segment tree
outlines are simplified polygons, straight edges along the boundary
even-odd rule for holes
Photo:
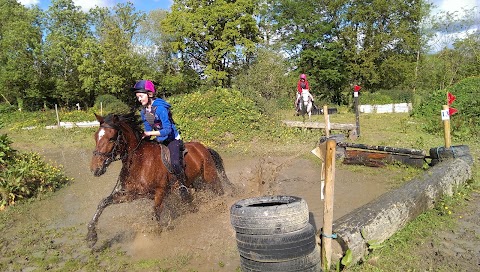
[[[83,59],[83,55],[79,53],[82,44],[91,34],[87,24],[87,15],[81,11],[79,7],[75,6],[72,0],[53,0],[47,12],[46,28],[47,32],[45,47],[45,55],[51,72],[51,76],[54,81],[54,88],[52,96],[58,102],[62,102],[71,105],[82,101],[88,96],[81,87],[81,83],[79,76],[78,66]]]
[[[353,1],[345,0],[333,1],[295,0],[283,0],[279,1],[270,1],[271,9],[274,14],[273,21],[277,30],[277,35],[282,37],[283,48],[287,51],[296,68],[297,73],[306,73],[311,75],[313,92],[316,88],[332,101],[338,103],[343,101],[353,84],[361,84],[369,89],[391,88],[403,84],[408,77],[413,73],[417,54],[420,44],[419,23],[423,17],[423,1],[411,0],[402,1],[386,0]]]
[[[267,111],[266,105],[271,102],[274,101],[291,98],[287,101],[293,101],[293,96],[296,91],[295,87],[295,82],[291,81],[290,78],[285,76],[288,70],[287,64],[282,55],[272,50],[262,48],[258,48],[254,62],[243,72],[238,75],[234,81],[234,88],[238,89],[246,97],[247,97],[253,100],[261,110]]]
[[[226,87],[230,86],[233,77],[241,66],[249,63],[258,39],[258,29],[253,14],[256,0],[248,0],[229,1],[225,0],[212,1],[207,0],[175,0],[167,17],[162,23],[164,33],[174,38],[172,46],[182,58],[182,62],[191,67],[199,73],[200,77],[207,79],[209,85]]]
[[[98,48],[95,52],[101,59],[100,63],[84,63],[85,67],[89,67],[95,70],[99,68],[97,94],[112,94],[119,98],[125,102],[132,102],[133,98],[132,94],[127,91],[136,81],[152,74],[149,64],[141,46],[136,46],[134,41],[138,32],[140,23],[145,17],[145,13],[136,11],[131,2],[126,4],[118,4],[111,10],[103,8],[97,8],[91,11],[94,20],[95,32],[94,34],[98,42]],[[87,84],[89,76],[87,76],[81,79]]]
[[[0,89],[1,99],[9,103],[15,103],[22,104],[23,99],[33,98],[28,103],[36,102],[33,100],[41,98],[41,94],[36,91],[36,87],[40,84],[41,78],[41,72],[40,49],[42,36],[39,21],[40,11],[36,8],[32,9],[28,9],[13,0],[0,0]]]

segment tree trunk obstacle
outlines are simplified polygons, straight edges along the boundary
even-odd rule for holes
[[[454,190],[471,178],[473,159],[465,147],[462,156],[445,159],[429,169],[422,175],[413,179],[402,187],[386,193],[377,199],[334,221],[333,232],[339,237],[334,240],[332,263],[336,263],[343,256],[349,255],[351,265],[361,261],[368,253],[373,248],[386,240],[412,220],[425,211],[434,207],[435,203],[444,195],[452,196]]]
[[[391,163],[398,162],[417,167],[422,167],[426,156],[426,151],[422,150],[404,148],[400,148],[384,146],[377,146],[362,144],[340,142],[337,143],[337,147],[344,150],[345,156],[343,163],[346,164],[357,164],[374,167],[380,167],[385,166],[386,163]],[[355,148],[353,149],[345,149],[347,148]]]

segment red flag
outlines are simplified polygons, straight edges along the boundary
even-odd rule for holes
[[[354,86],[354,91],[357,92],[361,89],[361,86],[357,85]]]
[[[456,97],[452,94],[449,92],[447,92],[447,101],[448,105],[450,105],[455,101]]]
[[[450,106],[449,111],[449,115],[451,116],[456,113],[458,112],[458,110],[454,108],[451,108]]]

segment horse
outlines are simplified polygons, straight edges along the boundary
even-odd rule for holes
[[[305,119],[305,114],[308,114],[308,119],[312,118],[311,117],[313,105],[313,97],[307,89],[303,89],[299,99],[298,108],[299,106],[299,112]]]
[[[154,213],[158,221],[164,206],[164,199],[171,189],[179,186],[173,173],[166,161],[169,157],[168,148],[154,140],[143,138],[143,133],[140,127],[141,122],[135,112],[127,114],[109,114],[105,117],[95,114],[96,118],[100,125],[94,135],[96,146],[91,160],[90,169],[94,176],[100,176],[105,173],[109,165],[114,161],[121,160],[122,166],[116,185],[111,194],[101,200],[93,217],[88,226],[87,241],[92,248],[97,241],[96,225],[104,209],[109,205],[131,201],[141,198],[154,199]],[[187,142],[185,145],[184,166],[186,178],[185,185],[190,188],[195,187],[208,187],[218,195],[222,195],[224,191],[222,182],[230,183],[226,175],[222,159],[216,151],[198,142]],[[199,186],[197,180],[201,181]]]

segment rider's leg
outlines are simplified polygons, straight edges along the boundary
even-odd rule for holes
[[[183,149],[183,145],[184,145],[182,140],[174,140],[169,143],[167,147],[169,148],[170,154],[170,159],[174,173],[178,181],[180,186],[180,190],[181,194],[188,194],[188,191],[185,185],[186,181],[186,177],[185,172],[183,166],[183,155],[182,157]]]
[[[299,92],[297,92],[296,95],[295,108],[298,113],[299,110],[299,106],[298,108],[300,97],[301,97]]]

